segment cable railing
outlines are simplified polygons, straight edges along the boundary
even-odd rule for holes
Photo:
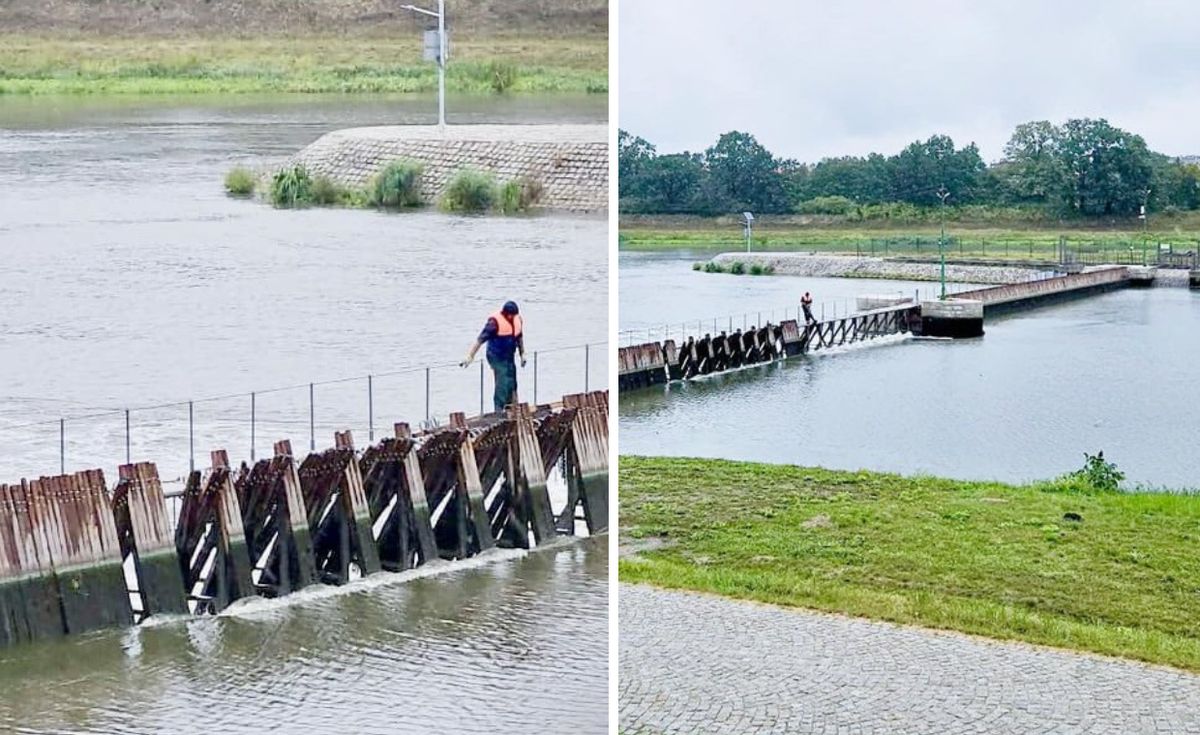
[[[723,331],[728,333],[791,319],[803,320],[802,306],[796,305],[747,311],[679,322],[671,322],[624,329],[618,333],[618,346],[623,347],[644,343],[672,339],[683,341],[690,337],[718,334]],[[841,299],[824,300],[811,306],[813,317],[820,322],[849,316],[860,312],[857,306],[858,297],[846,297]],[[938,299],[941,293],[940,284],[931,284],[909,290],[896,290],[888,292],[878,292],[879,295],[893,295],[899,298],[911,298],[915,301]],[[977,284],[948,283],[945,290],[948,296],[980,288]]]
[[[186,471],[202,466],[197,453],[219,448],[230,449],[230,454],[253,462],[276,438],[306,439],[310,451],[331,442],[333,431],[348,430],[370,442],[391,432],[392,423],[403,421],[425,429],[445,423],[451,411],[474,412],[477,403],[480,414],[493,411],[493,378],[482,356],[465,369],[455,362],[410,366],[344,377],[192,398],[119,407],[83,405],[61,399],[10,395],[9,401],[50,407],[37,410],[22,407],[21,414],[34,414],[26,421],[0,411],[0,475],[9,481],[150,458],[158,463],[165,482],[181,481]],[[604,340],[529,351],[525,367],[520,370],[518,395],[522,401],[535,403],[555,400],[567,394],[608,388],[608,342]],[[69,414],[61,409],[77,405],[81,410]]]

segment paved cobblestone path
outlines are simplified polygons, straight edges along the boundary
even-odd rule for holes
[[[1200,676],[1141,664],[1003,642],[992,642],[956,635],[632,585],[620,585],[620,726],[625,735],[656,733],[824,733],[846,735],[874,733],[1200,733]]]

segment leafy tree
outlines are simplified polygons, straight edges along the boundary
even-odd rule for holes
[[[644,139],[633,135],[623,130],[618,131],[619,184],[623,197],[625,184],[632,184],[643,171],[646,165],[656,154],[655,147]]]
[[[644,211],[671,213],[686,213],[704,209],[704,204],[701,200],[706,190],[704,183],[707,176],[701,156],[697,154],[684,153],[658,156],[646,163],[642,175],[644,180],[639,190]]]
[[[704,159],[712,180],[715,193],[721,198],[727,200],[733,208],[765,213],[787,212],[789,205],[778,160],[749,134],[734,131],[721,135],[716,144],[705,151]]]
[[[1063,134],[1060,129],[1047,121],[1036,121],[1018,125],[1004,150],[1003,181],[1013,201],[1046,204],[1062,200],[1068,183],[1068,177],[1059,146]]]
[[[1151,189],[1153,172],[1150,153],[1141,137],[1113,127],[1104,119],[1071,119],[1064,124],[1058,146],[1071,183],[1067,191],[1068,206],[1083,215],[1129,215],[1137,213]]]
[[[892,162],[892,177],[893,193],[897,199],[915,204],[930,206],[941,203],[936,192],[943,186],[951,192],[956,203],[968,203],[974,201],[976,192],[986,167],[973,143],[957,151],[950,136],[936,135],[923,142],[917,141],[906,147]]]

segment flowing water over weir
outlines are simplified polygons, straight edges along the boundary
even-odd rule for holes
[[[437,559],[465,559],[498,547],[528,549],[574,533],[579,520],[591,536],[607,531],[607,391],[567,395],[558,403],[532,407],[519,403],[506,412],[470,417],[452,413],[449,425],[414,434],[404,422],[395,425],[395,435],[357,453],[349,431],[336,433],[334,448],[295,458],[288,440],[275,443],[274,456],[234,468],[223,450],[213,451],[208,472],[190,472],[173,535],[156,464],[145,462],[120,466],[118,482],[110,493],[101,470],[90,470],[0,486],[0,636],[6,645],[140,622],[150,616],[174,613],[217,613],[241,598],[282,596],[314,584],[343,585],[358,575],[409,570]],[[566,503],[556,514],[547,487],[548,476],[558,469],[566,483]]]

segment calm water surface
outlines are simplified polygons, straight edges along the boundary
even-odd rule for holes
[[[1083,453],[1102,450],[1128,474],[1127,484],[1175,488],[1200,488],[1200,450],[1193,407],[1200,379],[1200,294],[1182,289],[1125,290],[989,321],[984,339],[959,341],[889,340],[620,397],[621,453],[709,457],[1013,481],[1052,477],[1082,465]],[[691,272],[691,257],[627,255],[621,257],[621,329],[724,312],[755,311],[790,302],[787,297],[810,289],[817,300],[888,291],[911,292],[914,283],[842,279],[756,278]]]
[[[110,414],[65,423],[66,469],[99,466],[111,472],[126,453],[123,409],[230,395],[230,399],[194,404],[194,449],[201,464],[211,448],[225,446],[238,461],[250,454],[250,395],[256,390],[256,443],[260,452],[276,439],[290,437],[301,447],[309,441],[309,382],[353,377],[357,379],[314,388],[315,432],[324,446],[338,428],[351,428],[362,442],[370,429],[366,375],[416,369],[374,380],[374,425],[378,432],[400,419],[414,423],[480,407],[480,370],[454,368],[490,313],[510,297],[522,305],[530,351],[579,346],[538,355],[537,396],[542,402],[568,392],[606,387],[605,347],[581,348],[606,339],[606,223],[603,217],[449,217],[434,211],[398,214],[322,209],[284,211],[224,196],[221,177],[236,163],[255,165],[280,159],[332,129],[365,124],[429,122],[430,98],[319,98],[302,100],[270,98],[133,102],[24,99],[0,101],[0,343],[0,447],[0,478],[56,473],[60,457],[58,418]],[[518,97],[451,99],[452,122],[603,122],[607,110],[603,96],[538,98]],[[174,477],[188,468],[188,406],[179,405],[131,413],[131,455],[158,461],[165,476]],[[522,397],[533,399],[533,362],[521,375]],[[490,373],[483,391],[490,407]]]

